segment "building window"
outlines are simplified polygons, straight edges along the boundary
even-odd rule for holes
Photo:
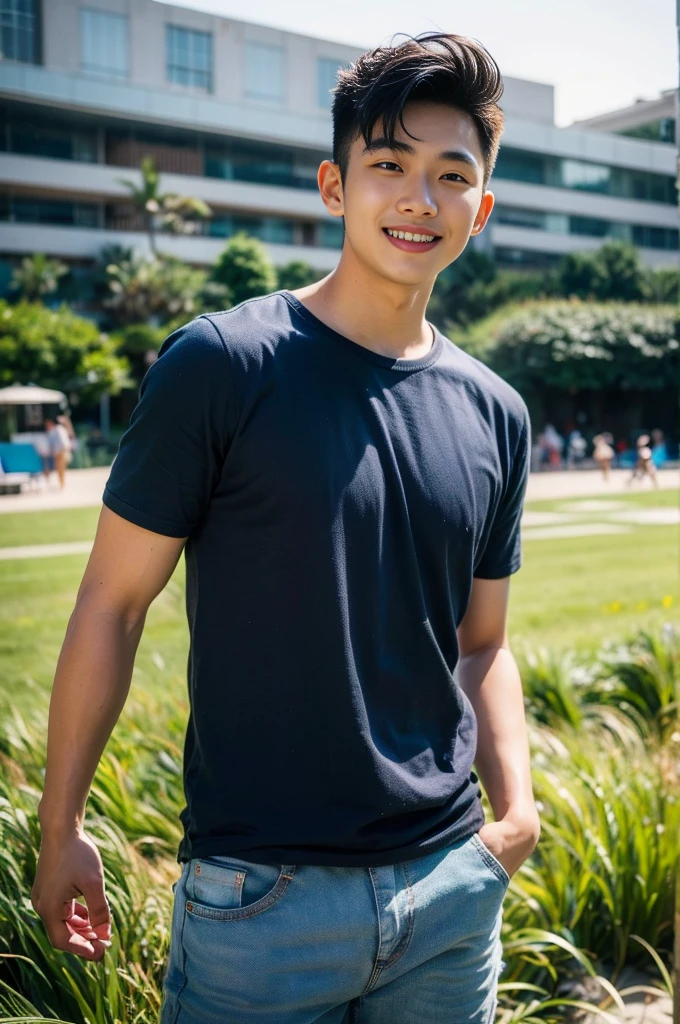
[[[2,148],[11,153],[65,160],[73,160],[85,162],[97,162],[96,134],[94,130],[78,125],[72,126],[56,117],[50,117],[49,121],[37,115],[29,118],[18,113],[0,117],[0,133],[3,137]]]
[[[99,227],[99,208],[97,204],[74,202],[18,196],[10,197],[0,212],[0,219],[16,222],[64,226]]]
[[[172,25],[166,25],[167,58],[167,81],[208,92],[212,91],[212,38],[210,33],[188,29]]]
[[[205,176],[317,191],[316,177],[319,164],[325,157],[325,153],[318,151],[298,151],[293,148],[247,140],[231,139],[222,143],[205,146]]]
[[[0,0],[0,59],[11,60],[29,63],[38,63],[38,23],[37,0]]]
[[[338,71],[343,65],[337,60],[326,58],[318,58],[317,63],[317,89],[318,95],[317,102],[319,107],[325,109],[331,109],[333,97],[331,91],[336,84]]]
[[[534,268],[549,269],[556,266],[562,257],[560,253],[545,253],[532,250],[525,250],[514,248],[494,247],[494,255],[496,262],[500,265],[529,267]]]
[[[678,196],[673,176],[599,164],[594,162],[558,157],[510,148],[501,148],[494,172],[495,177],[543,185],[676,205]]]
[[[295,242],[295,223],[284,219],[275,217],[261,217],[227,213],[223,214],[218,212],[206,225],[207,234],[213,237],[230,237],[237,233],[243,233],[259,239],[264,242],[289,245]]]
[[[248,96],[280,103],[284,101],[285,93],[285,58],[283,48],[278,46],[249,42],[246,45],[246,60],[245,91]]]
[[[639,246],[657,249],[662,249],[677,250],[679,246],[679,233],[677,228],[660,227],[641,225],[635,225],[632,230],[634,243]]]
[[[342,248],[344,237],[344,220],[336,220],[332,221],[323,221],[319,224],[318,231],[318,244],[323,247],[332,248]]]
[[[678,229],[641,225],[631,225],[627,223],[585,216],[569,215],[497,205],[493,215],[499,224],[509,225],[561,234],[573,234],[587,237],[614,238],[632,242],[638,246],[659,249],[678,249]]]
[[[81,68],[85,71],[111,77],[126,78],[129,73],[129,54],[127,17],[118,14],[97,10],[83,8],[80,13],[81,17]]]

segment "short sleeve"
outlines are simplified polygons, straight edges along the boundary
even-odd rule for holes
[[[522,565],[521,534],[521,521],[525,495],[529,478],[531,447],[531,428],[528,411],[524,406],[523,423],[516,451],[512,460],[507,488],[496,512],[485,549],[474,571],[475,578],[500,579],[517,572]]]
[[[233,431],[235,412],[227,353],[217,329],[207,317],[199,317],[168,336],[161,346],[157,360],[149,367],[141,383],[138,402],[132,414],[128,428],[122,437],[102,498],[104,504],[120,516],[148,530],[173,537],[189,536],[203,516],[219,481]]]

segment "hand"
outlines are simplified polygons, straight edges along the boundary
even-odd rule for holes
[[[496,821],[484,824],[478,834],[479,839],[483,842],[505,869],[511,878],[535,849],[540,833],[540,823],[537,817],[517,818],[510,815]]]
[[[103,869],[99,852],[93,841],[82,832],[58,838],[43,834],[35,878],[31,893],[31,902],[42,921],[52,946],[56,949],[74,953],[85,959],[100,962],[104,957],[106,948],[111,946],[110,912],[104,889]],[[75,896],[85,896],[88,906],[76,901]]]

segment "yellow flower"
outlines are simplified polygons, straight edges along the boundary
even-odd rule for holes
[[[620,611],[622,606],[621,607],[621,602],[617,601],[613,601],[610,606],[611,610],[611,611],[615,613]]]
[[[673,598],[672,595],[665,595],[662,599],[662,603],[663,607],[667,608],[671,606],[673,602]]]

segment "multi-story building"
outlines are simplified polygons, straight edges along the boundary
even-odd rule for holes
[[[676,127],[679,115],[678,106],[678,89],[663,90],[658,97],[651,100],[637,99],[633,105],[575,122],[573,127],[591,129],[640,139],[670,143],[676,143]]]
[[[148,0],[0,0],[0,251],[6,280],[12,259],[40,250],[77,264],[94,259],[105,244],[147,246],[147,239],[122,179],[139,178],[140,158],[149,154],[162,173],[162,190],[203,198],[214,211],[197,236],[163,236],[161,248],[194,264],[211,264],[229,235],[241,229],[264,240],[277,266],[300,258],[322,272],[334,267],[342,240],[342,226],[326,213],[315,186],[318,163],[331,154],[330,92],[338,67],[358,56],[358,48]],[[676,154],[669,142],[621,136],[592,124],[562,128],[555,125],[552,86],[507,77],[503,102],[507,124],[492,185],[497,205],[487,228],[475,243],[490,248],[500,262],[522,265],[546,265],[568,250],[596,248],[608,237],[632,240],[649,266],[674,264],[678,257]]]

